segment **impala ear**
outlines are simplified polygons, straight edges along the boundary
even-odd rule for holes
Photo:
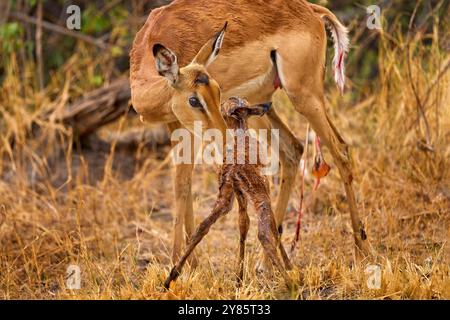
[[[222,46],[228,24],[227,21],[224,26],[220,32],[219,32],[211,39],[205,44],[194,59],[193,62],[207,67],[216,59],[219,53]]]
[[[153,48],[153,54],[155,58],[156,69],[160,75],[168,79],[171,83],[173,85],[178,81],[179,77],[179,68],[177,56],[169,49],[160,44],[155,44]]]

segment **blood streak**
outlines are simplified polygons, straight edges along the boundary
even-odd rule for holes
[[[273,84],[275,89],[280,89],[284,88],[282,86],[281,80],[278,74],[278,71],[275,76],[275,78]]]

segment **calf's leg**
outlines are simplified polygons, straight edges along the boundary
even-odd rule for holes
[[[221,217],[227,214],[231,211],[233,203],[233,189],[230,181],[226,180],[221,184],[218,198],[212,212],[199,226],[191,238],[190,242],[188,245],[185,253],[172,269],[164,284],[165,289],[169,289],[171,282],[176,280],[180,274],[182,269],[191,253],[206,235],[209,231],[212,225]]]

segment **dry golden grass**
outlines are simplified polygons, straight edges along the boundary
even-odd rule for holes
[[[450,56],[439,50],[435,34],[430,47],[422,48],[420,35],[408,42],[400,34],[381,36],[379,61],[380,77],[372,89],[358,88],[366,98],[355,105],[348,102],[348,96],[341,98],[333,87],[329,87],[327,99],[331,117],[352,147],[355,171],[355,191],[370,240],[379,257],[354,265],[350,221],[342,185],[336,170],[324,181],[303,220],[300,243],[294,260],[295,268],[290,274],[296,286],[289,292],[278,275],[257,276],[254,271],[260,250],[252,222],[248,246],[246,279],[241,290],[235,287],[234,275],[238,244],[237,215],[235,211],[216,225],[200,247],[201,265],[195,270],[186,269],[169,296],[162,291],[162,283],[168,271],[173,211],[172,164],[166,153],[141,150],[138,154],[122,155],[112,147],[110,152],[80,152],[72,147],[71,132],[54,123],[41,123],[43,134],[32,140],[26,133],[42,105],[63,106],[69,95],[82,89],[82,74],[74,74],[77,67],[85,63],[82,53],[75,55],[61,74],[57,74],[44,95],[34,92],[31,84],[33,65],[26,67],[30,84],[20,82],[13,56],[0,93],[1,126],[0,161],[0,298],[49,299],[382,299],[450,299],[449,227],[450,217],[450,76],[437,77]],[[213,204],[217,188],[214,171],[209,167],[197,167],[194,182],[194,206],[197,222],[208,214]],[[434,152],[425,152],[418,142],[425,138],[423,122],[417,123],[417,104],[409,78],[414,83],[420,99],[424,99],[431,84],[439,80],[431,89],[425,106]],[[280,93],[276,99],[277,108],[300,139],[304,139],[305,123]],[[382,285],[380,290],[369,290],[366,284],[365,265],[377,262],[382,268]],[[65,282],[67,265],[80,265],[82,274],[82,290],[67,290]],[[295,216],[291,212],[287,217],[283,242],[288,246],[294,234]],[[298,185],[289,205],[291,209],[298,206]],[[308,195],[313,183],[311,177],[306,177]],[[124,121],[113,130],[123,130]],[[124,177],[123,170],[134,173]],[[408,60],[408,47],[412,54]],[[25,96],[19,88],[27,90]]]

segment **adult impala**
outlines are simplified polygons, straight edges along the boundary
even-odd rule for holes
[[[369,250],[363,225],[359,218],[352,183],[352,175],[347,146],[328,116],[324,104],[324,80],[327,39],[324,22],[328,24],[333,35],[335,51],[334,66],[335,79],[340,89],[344,89],[344,59],[348,44],[347,30],[328,9],[302,0],[176,0],[169,5],[152,11],[147,21],[136,37],[131,54],[131,78],[132,103],[142,120],[149,123],[167,123],[171,131],[184,127],[193,130],[193,121],[202,121],[209,126],[223,130],[224,126],[219,110],[205,110],[206,105],[220,89],[209,81],[214,78],[220,85],[223,99],[238,95],[253,104],[268,102],[277,88],[281,88],[286,92],[298,112],[305,116],[330,151],[343,179],[349,205],[355,242],[359,252],[368,254]],[[279,129],[280,136],[281,185],[275,209],[276,223],[281,227],[303,149],[301,145],[273,110],[272,111],[254,126]],[[176,166],[175,179],[175,208],[176,212],[173,253],[174,262],[180,256],[184,225],[188,240],[194,230],[191,185],[193,165],[182,164]],[[229,23],[224,42],[224,30],[211,39],[223,27],[225,20]]]

